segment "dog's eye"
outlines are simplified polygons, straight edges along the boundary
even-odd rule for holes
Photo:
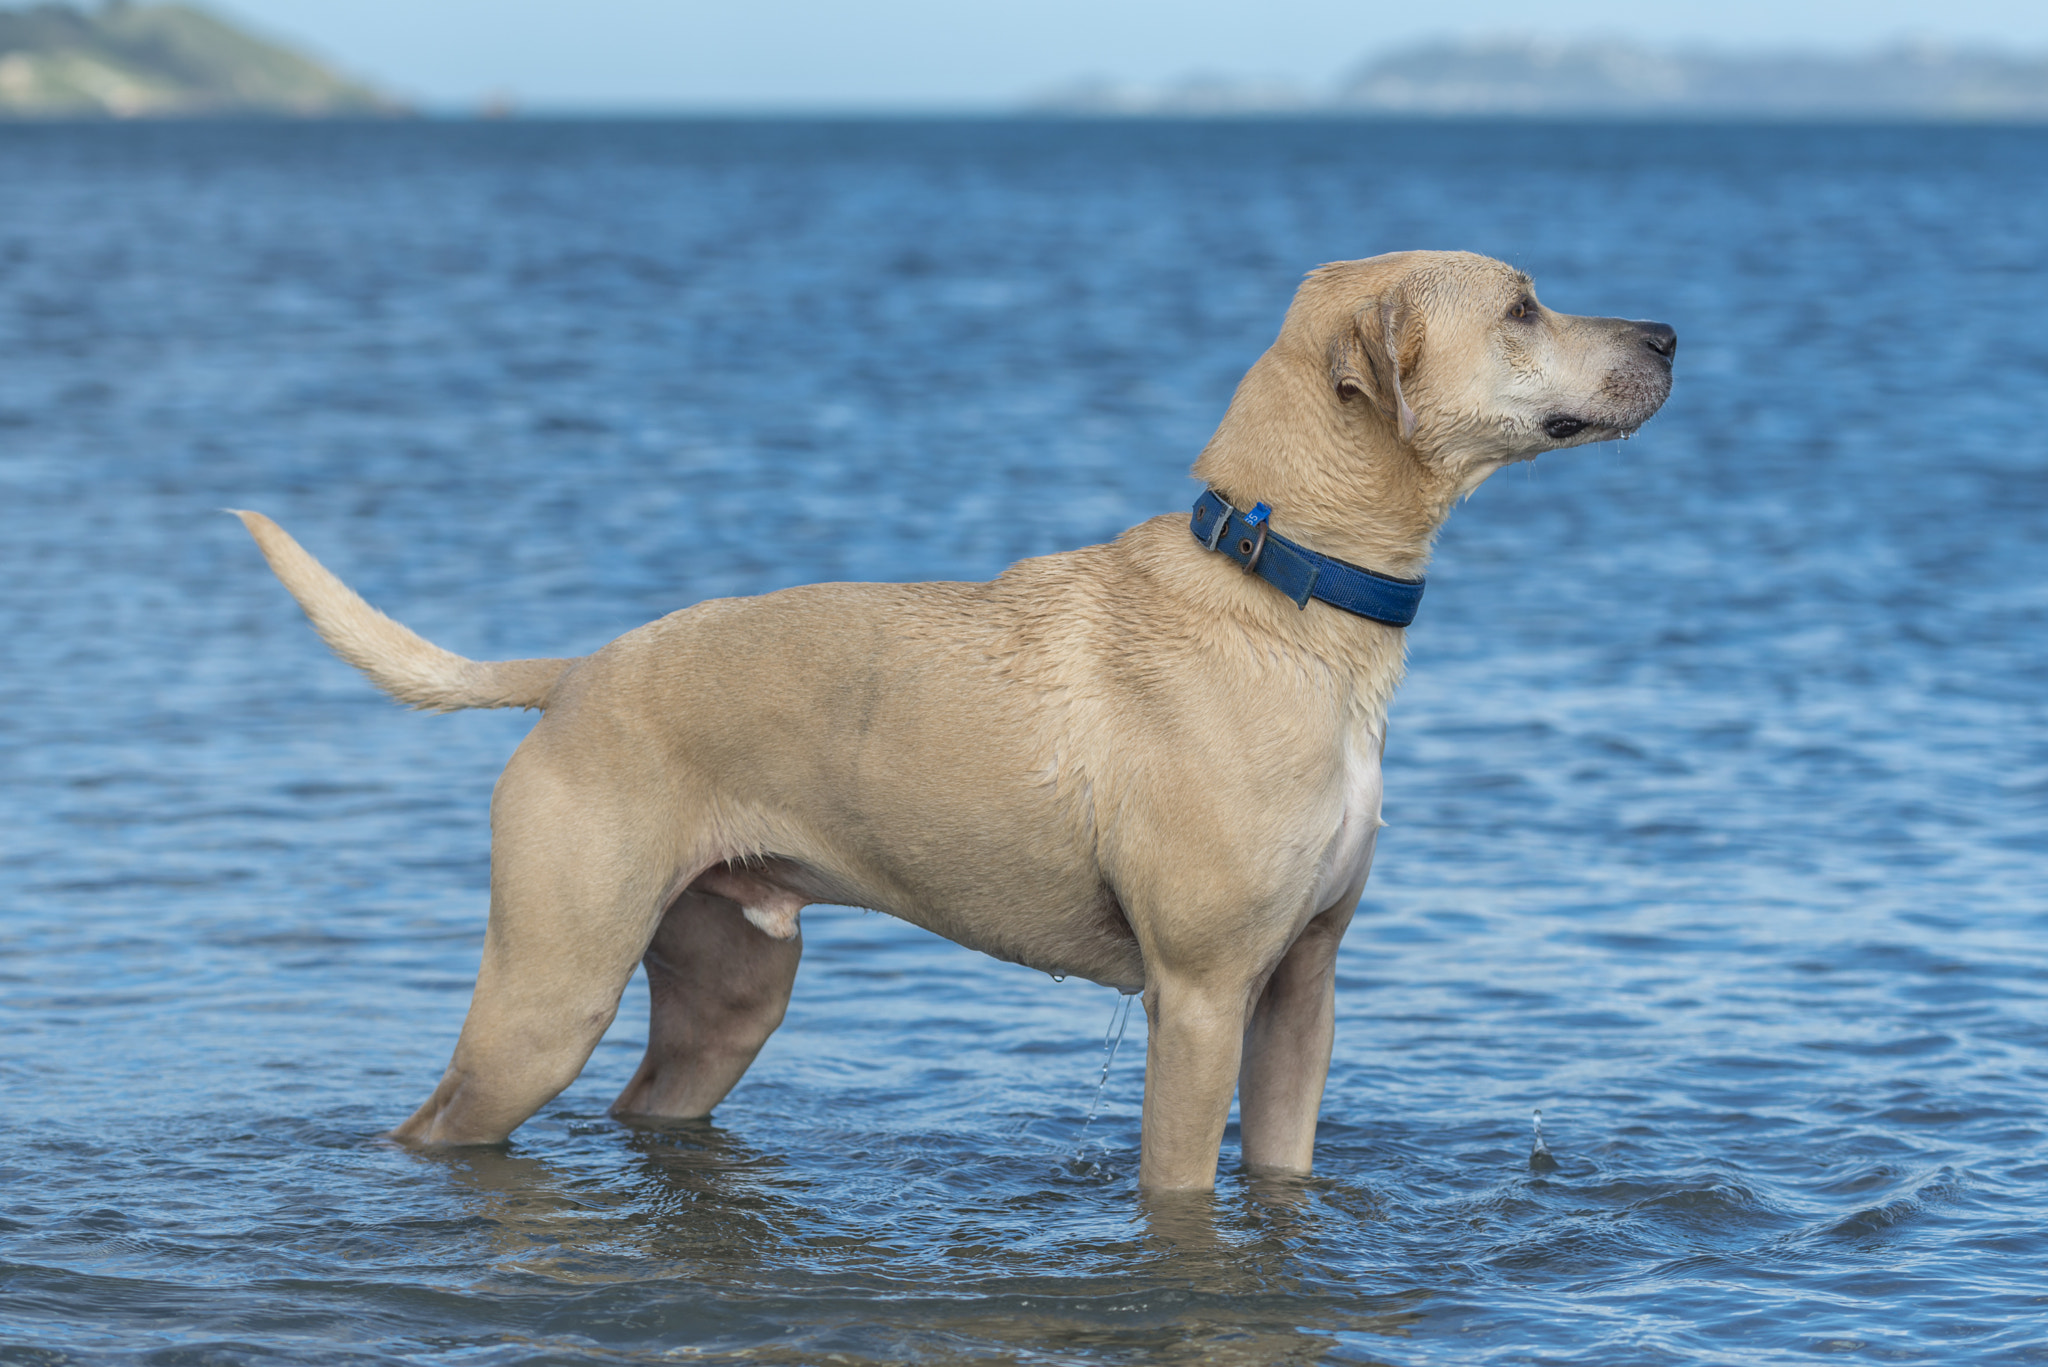
[[[1532,312],[1532,305],[1526,300],[1519,300],[1509,309],[1509,317],[1519,320],[1524,319]]]

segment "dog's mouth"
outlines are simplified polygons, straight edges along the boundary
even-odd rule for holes
[[[1603,422],[1566,414],[1557,414],[1542,420],[1540,427],[1545,436],[1553,441],[1579,444],[1607,440],[1626,440],[1632,437],[1641,426],[1641,422]]]
[[[1582,445],[1594,442],[1629,439],[1661,409],[1671,390],[1668,371],[1661,375],[1645,376],[1622,374],[1610,376],[1598,401],[1592,405],[1592,412],[1554,411],[1536,424],[1546,439],[1564,445]]]

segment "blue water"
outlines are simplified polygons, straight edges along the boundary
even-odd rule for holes
[[[2048,1362],[2048,232],[2048,130],[1006,122],[0,127],[0,1363],[1302,1363]],[[422,1156],[380,1140],[438,1078],[466,1004],[484,920],[489,786],[529,719],[398,711],[322,648],[221,505],[269,511],[383,608],[470,656],[576,654],[692,600],[828,578],[988,577],[1016,557],[1092,542],[1192,497],[1185,470],[1310,265],[1411,246],[1475,248],[1527,267],[1554,308],[1668,320],[1682,336],[1674,398],[1639,438],[1507,470],[1454,515],[1433,571],[1387,753],[1388,831],[1340,964],[1339,1037],[1312,1181],[1269,1184],[1237,1174],[1234,1129],[1214,1202],[1148,1203],[1134,1185],[1143,1021],[1135,1018],[1087,1126],[1115,993],[996,963],[879,916],[816,907],[790,1018],[712,1124],[650,1134],[604,1117],[644,1038],[639,986],[581,1080],[500,1150]],[[1528,1162],[1535,1108],[1556,1169]]]

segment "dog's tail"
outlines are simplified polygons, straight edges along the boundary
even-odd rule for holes
[[[477,708],[542,708],[557,680],[574,659],[536,659],[494,662],[473,661],[439,648],[370,606],[270,519],[256,512],[230,509],[248,529],[278,578],[299,603],[322,638],[340,656],[396,700],[416,708],[443,711]]]

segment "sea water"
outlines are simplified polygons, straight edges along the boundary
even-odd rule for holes
[[[2048,1346],[2048,130],[1002,120],[0,126],[0,1363],[1519,1363],[2036,1362]],[[882,916],[813,907],[790,1017],[712,1123],[638,1132],[605,1117],[645,1038],[639,984],[581,1079],[499,1150],[413,1154],[379,1138],[434,1086],[464,1013],[485,919],[490,785],[530,717],[407,715],[325,652],[222,506],[268,511],[383,609],[471,657],[575,654],[692,601],[826,579],[979,578],[1189,504],[1187,468],[1310,266],[1404,247],[1472,248],[1528,268],[1553,308],[1669,321],[1680,335],[1675,396],[1641,436],[1505,470],[1451,519],[1391,720],[1379,863],[1339,960],[1337,1044],[1311,1181],[1244,1177],[1232,1126],[1214,1200],[1149,1201],[1136,1189],[1141,1011],[1089,1123],[1113,992],[993,962]]]

